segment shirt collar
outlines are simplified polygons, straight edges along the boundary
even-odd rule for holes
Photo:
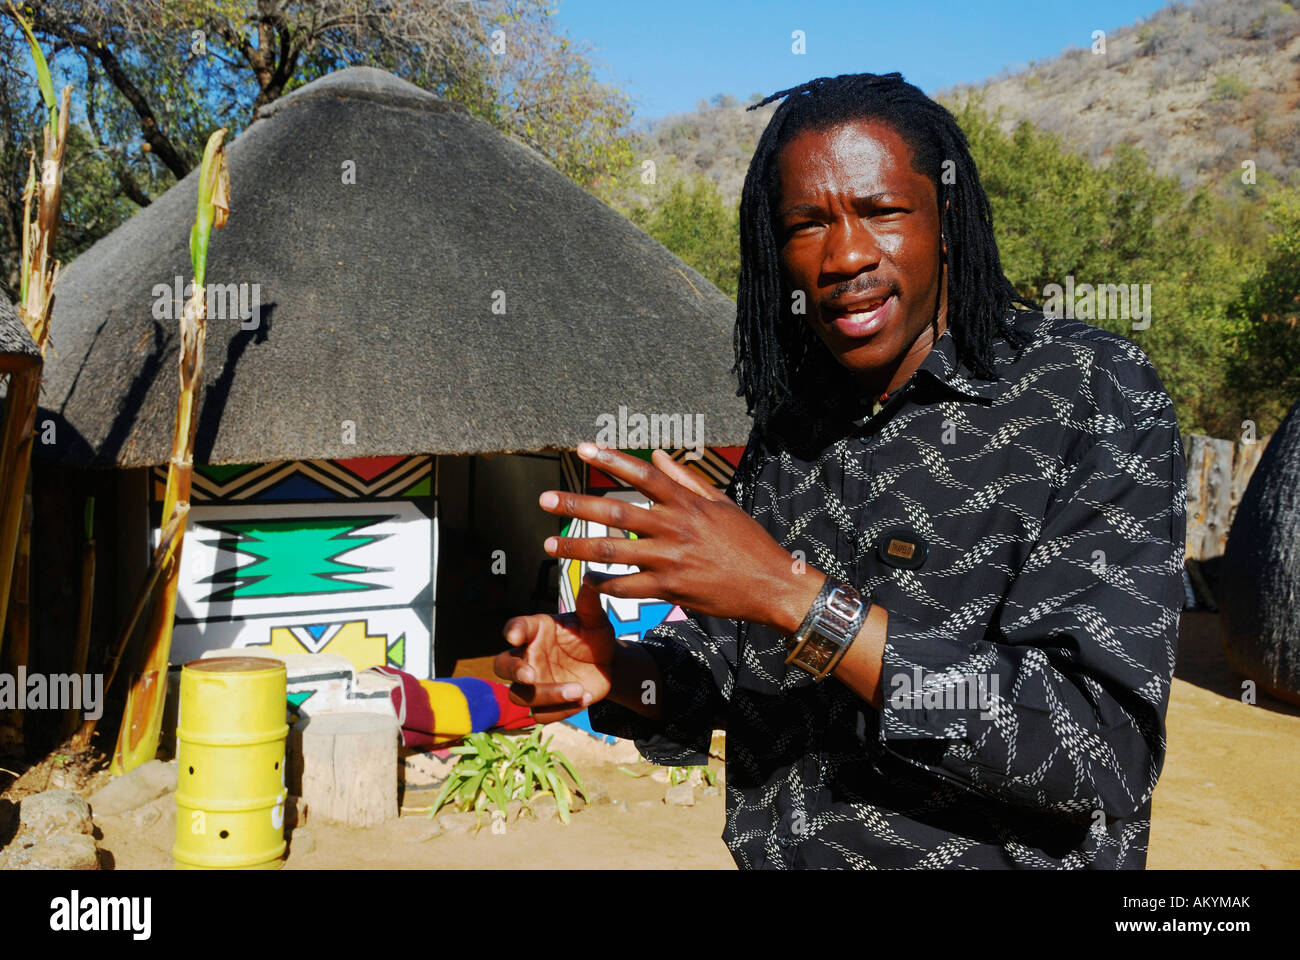
[[[937,340],[914,374],[917,385],[924,383],[950,390],[977,400],[993,400],[1004,385],[1001,379],[985,380],[975,378],[967,367],[956,360],[956,345],[950,329],[946,328]]]

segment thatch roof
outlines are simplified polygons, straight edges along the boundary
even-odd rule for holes
[[[37,364],[41,362],[40,352],[14,307],[5,296],[0,295],[0,372],[8,372]]]
[[[455,106],[377,69],[352,67],[312,83],[269,106],[229,147],[233,205],[227,228],[214,232],[208,260],[208,284],[260,284],[258,329],[241,329],[240,319],[209,318],[196,462],[224,463],[425,453],[457,454],[568,449],[597,435],[596,417],[619,412],[703,414],[706,445],[743,444],[750,426],[730,373],[734,306],[727,297],[652,239],[555,170],[540,154]],[[155,317],[155,285],[189,277],[188,238],[196,203],[197,171],[74,260],[58,285],[42,405],[71,428],[57,435],[75,438],[40,453],[71,464],[133,466],[163,463],[169,456],[177,387],[178,323]],[[505,314],[493,313],[495,291],[504,291]],[[344,443],[347,421],[355,424],[355,444]]]

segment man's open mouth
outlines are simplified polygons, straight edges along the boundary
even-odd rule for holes
[[[842,334],[849,337],[862,337],[870,335],[884,327],[892,313],[892,308],[896,298],[892,293],[840,306],[830,305],[823,307],[823,315],[828,323],[833,326]]]

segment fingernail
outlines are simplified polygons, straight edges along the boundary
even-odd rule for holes
[[[583,706],[588,706],[592,701],[592,695],[589,693],[584,693],[581,702]]]
[[[577,452],[579,456],[585,459],[590,459],[595,457],[598,453],[598,449],[593,443],[587,442],[583,442],[578,445]]]
[[[567,700],[575,700],[582,695],[582,689],[580,685],[576,684],[566,684],[561,691],[561,695]]]
[[[540,496],[539,501],[541,507],[548,509],[554,509],[558,504],[558,495],[552,491],[547,491]]]
[[[548,553],[555,553],[558,547],[558,537],[548,537],[544,543],[544,550]]]
[[[531,667],[524,666],[518,672],[517,677],[521,682],[530,683],[535,679],[534,672]]]

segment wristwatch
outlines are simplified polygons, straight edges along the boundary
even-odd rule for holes
[[[859,632],[870,608],[870,601],[864,599],[851,585],[833,582],[828,576],[798,631],[786,639],[787,665],[792,663],[813,675],[817,682],[824,680],[833,670]]]

